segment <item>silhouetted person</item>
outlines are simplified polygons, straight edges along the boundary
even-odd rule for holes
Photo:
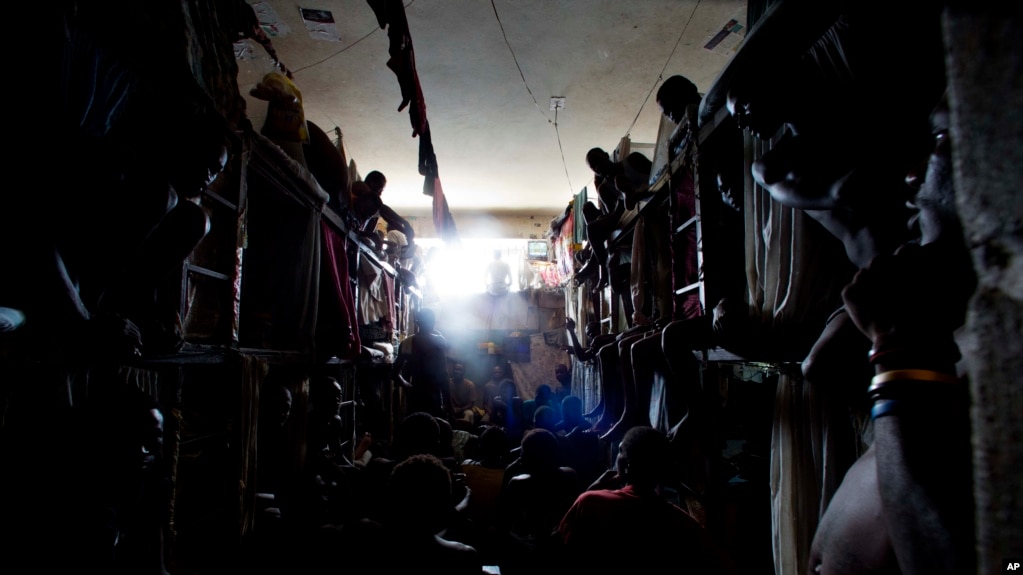
[[[450,473],[437,458],[431,455],[414,455],[395,466],[388,483],[388,512],[384,521],[380,553],[374,557],[374,571],[388,573],[430,572],[472,575],[480,575],[482,564],[476,550],[470,546],[444,539],[439,535],[448,524],[454,511],[451,500],[452,486]]]
[[[512,546],[501,566],[514,572],[534,572],[550,563],[548,554],[553,543],[551,536],[559,521],[580,492],[579,478],[574,469],[559,465],[559,445],[556,437],[547,429],[533,429],[524,436],[518,464],[510,467],[506,474],[514,474],[508,481],[501,495],[501,511],[504,523],[512,536]]]
[[[953,332],[964,322],[967,304],[975,286],[975,276],[956,211],[947,102],[943,100],[932,116],[933,149],[927,161],[909,173],[906,181],[916,189],[915,206],[919,212],[920,245],[907,244],[893,254],[875,257],[842,292],[852,322],[872,341],[871,362],[877,372],[867,393],[873,405],[874,441],[866,453],[850,468],[821,519],[811,553],[809,569],[825,573],[847,573],[869,568],[901,569],[903,573],[973,573],[975,568],[968,384],[959,378],[955,364],[960,356]]]
[[[553,391],[555,396],[554,400],[560,405],[564,398],[572,394],[572,375],[569,366],[564,364],[557,364],[554,369],[554,374],[557,385]]]
[[[576,325],[575,320],[571,318],[566,318],[566,328],[572,345],[566,352],[575,355],[580,362],[594,362],[598,360],[598,352],[605,345],[614,341],[616,336],[612,334],[600,334],[600,322],[591,322],[586,325],[585,332],[589,344],[588,348],[582,348],[575,333]],[[601,393],[598,403],[585,417],[599,417],[603,414],[606,403],[606,389],[602,377],[599,381]],[[603,374],[603,369],[599,372]]]
[[[494,258],[488,265],[485,275],[485,284],[487,292],[492,295],[502,295],[508,293],[511,285],[511,272],[509,264],[503,261],[500,250],[494,250],[493,254]]]
[[[398,358],[393,367],[394,378],[405,388],[407,395],[407,413],[422,411],[438,417],[446,416],[449,398],[447,367],[447,357],[448,345],[446,339],[439,333],[435,331],[435,316],[432,310],[425,308],[416,313],[416,333],[406,338],[400,345]]]
[[[672,451],[664,434],[650,427],[636,427],[629,430],[622,439],[616,466],[625,487],[613,490],[604,489],[588,491],[581,494],[560,522],[557,533],[563,544],[563,568],[579,573],[606,572],[612,568],[625,568],[637,572],[656,570],[667,561],[680,561],[680,569],[697,573],[728,573],[732,571],[730,561],[722,555],[708,533],[685,511],[662,498],[659,490],[666,475]]]
[[[477,423],[482,411],[475,383],[465,377],[465,365],[460,362],[454,362],[451,368],[451,377],[449,385],[450,389],[451,405],[450,411],[453,425],[473,426]]]

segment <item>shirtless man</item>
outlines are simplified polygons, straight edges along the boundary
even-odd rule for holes
[[[919,11],[921,35],[897,40],[900,48],[881,50],[867,39],[885,36],[901,18],[872,19],[866,6],[819,3],[822,8],[835,10],[830,23],[801,49],[752,63],[747,59],[746,74],[727,84],[727,106],[738,125],[763,139],[776,138],[773,148],[752,166],[753,178],[783,205],[803,209],[843,243],[848,259],[861,271],[846,294],[846,309],[837,310],[802,365],[806,382],[845,399],[849,409],[863,397],[861,373],[874,367],[864,359],[874,336],[861,328],[874,321],[888,321],[903,330],[932,321],[921,313],[907,321],[901,312],[915,311],[926,288],[911,297],[901,290],[870,294],[866,303],[856,283],[893,271],[887,267],[875,271],[871,261],[886,261],[898,246],[910,239],[905,223],[909,215],[902,205],[911,191],[901,180],[914,161],[918,139],[925,133],[918,125],[941,90],[943,66],[938,8]],[[931,437],[929,444],[949,446],[944,469],[930,468],[928,448],[914,435],[898,436],[881,431],[894,419],[886,414],[875,426],[875,445],[850,468],[828,504],[831,488],[826,480],[822,503],[829,505],[820,520],[808,568],[810,572],[971,572],[963,558],[959,528],[970,529],[971,519],[958,508],[935,519],[937,506],[906,484],[948,478],[953,487],[947,501],[959,506],[971,487],[951,470],[971,468],[958,441],[969,436],[946,406],[932,411],[947,422],[943,438]],[[792,48],[791,32],[805,29],[802,19],[776,19],[747,39],[747,48],[758,39]],[[913,351],[913,358],[951,355],[945,342],[938,351],[929,336],[918,341],[927,351]],[[931,559],[948,560],[944,566],[919,567],[917,553],[931,545]],[[948,266],[934,286],[941,286],[971,273],[951,270]],[[933,540],[923,544],[920,535],[927,533],[913,518],[933,521]],[[916,459],[911,473],[896,460],[904,449]],[[928,311],[956,314],[952,298]],[[912,423],[914,433],[932,427],[921,418]],[[861,128],[866,124],[886,126],[883,135]],[[857,307],[885,302],[881,308],[868,306],[868,317]],[[920,266],[904,256],[906,270]],[[828,58],[838,52],[848,56],[841,59]],[[767,38],[763,31],[773,30],[775,38]],[[748,49],[744,57],[759,58]]]
[[[419,311],[416,316],[417,333],[405,339],[400,345],[398,358],[395,363],[393,371],[396,380],[408,391],[408,413],[425,412],[437,417],[446,416],[450,393],[448,388],[447,359],[448,344],[445,338],[435,330],[435,316],[432,310],[425,308]]]
[[[975,277],[955,209],[947,104],[941,102],[932,117],[934,148],[926,163],[926,171],[912,170],[906,181],[918,190],[915,198],[921,245],[907,244],[893,254],[876,257],[842,293],[848,310],[857,327],[872,341],[871,362],[877,371],[870,391],[875,441],[850,470],[821,520],[813,545],[809,572],[826,574],[889,570],[905,573],[971,573],[975,571],[969,406],[968,385],[958,377],[955,363],[959,356],[953,333],[964,321],[967,302],[975,285]]]

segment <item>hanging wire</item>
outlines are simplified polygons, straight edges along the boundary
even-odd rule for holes
[[[555,107],[555,116],[553,124],[556,132],[559,149],[561,156],[571,194],[575,195],[575,190],[572,185],[568,170],[562,145],[557,120],[559,107]]]
[[[491,0],[492,8],[502,33],[503,37],[526,89],[532,99],[537,110],[544,119],[554,127],[564,169],[571,194],[575,194],[575,190],[571,182],[562,144],[557,120],[558,112],[558,107],[555,107],[555,113],[553,121],[542,111],[535,96],[530,88],[528,83],[525,78],[514,51],[507,37],[504,27],[497,10],[494,0]]]
[[[551,119],[542,111],[535,96],[529,86],[525,78],[514,51],[511,46],[496,7],[494,0],[491,0],[492,8],[502,33],[505,42],[512,56],[514,62],[520,74],[520,76],[538,111],[545,119],[548,123],[552,123]]]
[[[659,83],[663,81],[663,75],[676,51],[682,39],[700,4],[701,0],[697,1],[678,38],[662,69],[655,80],[651,88],[639,109],[636,115],[625,134],[626,137],[630,136],[631,132],[650,97]]]
[[[380,31],[383,28],[376,27],[371,31],[352,43],[318,61],[296,69],[292,70],[293,75],[300,72],[314,67],[324,63],[350,49],[372,35]],[[408,8],[415,0],[410,0],[408,4],[404,4],[404,8]]]

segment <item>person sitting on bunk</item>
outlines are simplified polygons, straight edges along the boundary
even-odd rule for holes
[[[392,209],[385,204],[381,203],[378,216],[387,223],[388,230],[394,229],[404,234],[407,242],[406,246],[403,250],[403,254],[414,251],[414,245],[415,233],[409,222],[400,216]],[[366,175],[365,180],[371,191],[382,199],[382,195],[387,183],[386,177],[380,171],[372,171]],[[375,219],[373,223],[374,229],[376,226]]]
[[[812,546],[810,569],[820,573],[843,573],[866,569],[899,569],[905,573],[975,573],[976,566],[974,543],[970,429],[968,384],[958,374],[956,363],[961,356],[954,332],[964,323],[968,303],[977,281],[956,209],[947,102],[943,98],[932,116],[933,148],[928,158],[907,176],[907,182],[917,190],[914,200],[920,235],[919,243],[907,243],[893,253],[876,256],[842,292],[849,317],[872,344],[869,358],[876,374],[866,392],[873,404],[874,440],[867,452],[850,468],[821,519]]]
[[[678,126],[668,138],[669,154],[674,157],[685,142],[691,138],[693,131],[698,128],[698,113],[701,97],[696,86],[686,77],[679,75],[674,75],[665,80],[656,95],[656,101],[664,116]]]
[[[606,204],[611,204],[615,202],[614,196],[624,204],[626,210],[634,209],[636,202],[645,195],[647,191],[652,163],[646,156],[638,152],[632,152],[622,160],[618,162],[614,162],[606,151],[601,148],[592,148],[587,152],[586,159],[587,163],[595,175],[595,184],[601,201]]]
[[[183,343],[177,299],[165,297],[162,291],[166,282],[209,231],[209,220],[197,198],[225,168],[233,142],[231,133],[224,127],[206,127],[196,133],[195,152],[183,157],[173,173],[168,174],[168,185],[155,180],[143,182],[126,177],[127,185],[136,189],[121,192],[138,195],[134,204],[138,225],[129,225],[121,230],[125,234],[115,239],[94,231],[87,236],[106,238],[120,246],[131,246],[122,264],[111,269],[100,285],[93,283],[98,278],[94,271],[80,268],[83,260],[75,255],[82,246],[59,245],[55,242],[53,254],[47,259],[57,265],[52,274],[59,289],[59,305],[49,304],[50,313],[74,310],[75,321],[69,321],[62,332],[81,338],[66,351],[86,357],[112,354],[137,355],[161,355],[176,352]],[[78,222],[96,225],[107,220],[101,215],[75,210],[69,217]],[[148,196],[150,204],[143,207],[144,196]],[[108,258],[112,252],[103,250]]]
[[[598,281],[594,288],[594,293],[608,286],[610,282],[608,254],[606,244],[626,210],[625,193],[633,191],[645,183],[639,175],[642,169],[642,154],[635,153],[637,158],[628,157],[626,162],[631,168],[628,172],[629,177],[625,177],[626,169],[624,164],[613,162],[607,152],[601,148],[593,148],[586,153],[586,160],[594,175],[594,184],[597,194],[599,207],[589,202],[583,205],[583,215],[586,222],[587,237],[592,251],[591,257],[578,272],[577,278],[585,277],[592,266],[597,267]],[[620,180],[624,193],[616,186]],[[645,171],[649,177],[649,167]]]

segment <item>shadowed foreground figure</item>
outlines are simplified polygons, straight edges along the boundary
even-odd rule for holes
[[[562,553],[563,567],[573,573],[607,573],[610,566],[627,568],[631,572],[656,572],[664,565],[677,562],[686,572],[712,574],[733,572],[730,560],[724,556],[706,531],[685,511],[662,498],[660,491],[662,481],[666,478],[671,452],[667,438],[661,432],[649,427],[634,427],[626,433],[621,443],[617,463],[618,473],[625,486],[618,490],[602,489],[582,493],[562,520],[557,531],[563,545]]]
[[[382,559],[379,572],[374,567],[373,572],[392,573],[434,572],[453,574],[478,575],[483,568],[475,548],[447,540],[438,535],[447,525],[454,511],[452,503],[452,484],[450,474],[441,461],[432,455],[415,455],[397,465],[393,471],[389,482],[390,510],[384,529],[386,533],[386,552],[377,556]]]
[[[842,292],[852,322],[872,341],[871,360],[876,373],[868,390],[874,423],[874,443],[847,473],[819,524],[812,548],[809,573],[858,573],[868,569],[927,574],[975,573],[968,383],[958,377],[955,363],[960,356],[953,332],[964,322],[967,303],[976,281],[955,208],[947,103],[941,102],[932,117],[933,150],[925,162],[907,176],[907,182],[918,190],[914,202],[919,212],[920,244],[906,244],[893,254],[875,257]]]

